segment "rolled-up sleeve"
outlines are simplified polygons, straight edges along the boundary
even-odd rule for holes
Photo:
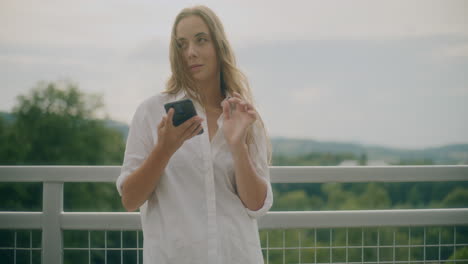
[[[116,185],[119,195],[122,196],[122,184],[128,176],[141,166],[152,150],[151,129],[146,121],[146,112],[143,103],[137,109],[132,119],[127,140],[123,163],[121,167],[121,172],[116,181]]]
[[[254,133],[255,142],[256,146],[251,144],[249,147],[249,153],[251,158],[253,162],[257,173],[260,177],[264,179],[267,185],[267,192],[265,200],[263,206],[259,209],[255,211],[245,208],[248,214],[253,218],[258,218],[264,215],[269,211],[273,204],[273,196],[272,189],[270,181],[270,172],[268,162],[267,151],[267,138],[264,132],[262,131],[263,129],[259,124],[255,124]]]

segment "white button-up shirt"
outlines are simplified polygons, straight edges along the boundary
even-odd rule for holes
[[[266,139],[257,120],[254,124],[254,136],[257,147],[249,145],[249,153],[258,175],[267,181],[267,193],[263,207],[255,212],[245,207],[237,194],[233,158],[223,134],[223,114],[217,119],[218,129],[211,142],[209,140],[206,114],[203,108],[194,101],[197,114],[204,119],[202,124],[204,133],[187,140],[172,156],[163,173],[157,186],[148,199],[140,208],[141,220],[144,238],[143,264],[183,264],[188,263],[207,264],[238,264],[263,263],[257,223],[257,218],[265,214],[272,207],[273,199],[267,157]],[[183,91],[176,95],[158,94],[147,99],[138,106],[131,123],[121,173],[116,182],[117,188],[120,195],[123,181],[145,161],[157,143],[157,127],[165,113],[164,104],[170,102],[187,98]]]

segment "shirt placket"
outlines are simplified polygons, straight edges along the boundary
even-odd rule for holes
[[[208,263],[217,263],[217,256],[218,252],[217,247],[218,244],[217,239],[217,230],[216,207],[216,201],[215,190],[214,175],[211,145],[209,139],[208,129],[206,129],[202,138],[202,149],[203,153],[202,158],[204,165],[203,167],[206,168],[205,178],[204,176],[205,183],[207,210],[207,224],[208,242],[207,240],[208,248]],[[208,128],[206,116],[204,111],[200,108],[196,111],[204,118],[204,127]]]

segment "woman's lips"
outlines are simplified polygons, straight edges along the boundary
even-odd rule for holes
[[[204,65],[193,65],[191,66],[190,67],[190,68],[192,71],[197,70],[203,66]]]

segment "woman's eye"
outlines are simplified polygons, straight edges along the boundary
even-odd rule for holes
[[[207,41],[207,39],[203,38],[202,38],[198,39],[199,44],[200,43],[203,43]]]

